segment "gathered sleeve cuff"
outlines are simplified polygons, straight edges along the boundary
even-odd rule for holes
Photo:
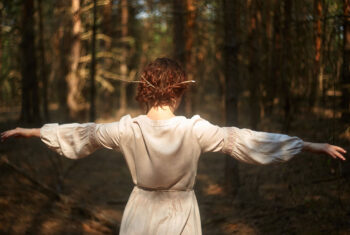
[[[225,133],[224,142],[221,152],[229,155],[241,161],[252,164],[267,164],[287,161],[297,154],[300,153],[303,147],[304,143],[299,137],[292,137],[287,135],[253,131],[248,129],[241,129],[234,127],[223,127],[224,133]]]
[[[99,148],[101,148],[101,144],[99,144],[96,134],[96,123],[90,123],[80,124],[76,123],[60,125],[54,123],[52,124],[45,124],[40,130],[40,137],[43,142],[51,149],[62,155],[66,156],[68,158],[75,159],[84,157],[90,154]]]

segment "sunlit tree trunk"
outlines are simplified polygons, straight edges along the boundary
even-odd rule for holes
[[[59,118],[63,121],[69,121],[69,111],[67,103],[68,85],[67,87],[66,77],[69,71],[69,63],[68,61],[70,53],[71,39],[71,29],[70,22],[71,15],[69,10],[71,5],[71,1],[56,1],[53,7],[59,10],[52,17],[63,19],[56,22],[55,31],[51,39],[52,49],[52,55],[53,59],[51,64],[50,77],[58,91],[57,96],[58,106],[59,104],[58,111]]]
[[[96,64],[96,32],[97,28],[96,24],[97,18],[97,0],[93,0],[93,14],[92,33],[91,53],[90,74],[90,113],[89,118],[91,122],[95,121],[96,112],[95,107],[95,84]]]
[[[343,5],[344,11],[344,21],[343,26],[344,24],[343,47],[343,56],[342,77],[342,118],[347,121],[349,121],[350,119],[350,0],[343,0],[344,6]]]
[[[42,0],[38,0],[38,4],[39,32],[39,43],[40,63],[40,75],[43,87],[42,88],[43,109],[43,112],[45,121],[49,121],[50,117],[49,118],[48,101],[48,93],[47,95],[48,90],[47,77],[46,62],[45,55],[44,34],[43,21],[42,4]]]
[[[113,2],[112,0],[108,0],[107,2],[108,3],[104,5],[103,10],[103,17],[102,22],[103,22],[101,26],[104,34],[111,38],[112,36],[112,12]],[[105,50],[108,51],[111,47],[111,40],[108,40],[104,42],[105,46]]]
[[[126,39],[128,35],[128,23],[129,19],[128,2],[127,0],[121,0],[120,4],[121,8],[121,39],[123,40],[122,47],[122,54],[120,64],[120,73],[123,79],[127,79],[128,72],[127,61],[127,46]],[[123,115],[126,111],[127,105],[127,96],[126,91],[127,85],[125,82],[121,82],[120,85],[120,106],[119,113]]]
[[[21,31],[22,35],[21,44],[21,64],[22,86],[22,103],[20,119],[22,122],[36,123],[40,122],[40,106],[38,92],[38,83],[36,71],[37,69],[37,63],[35,53],[36,52],[35,48],[34,15],[34,0],[25,0],[22,9],[22,24]]]
[[[70,118],[73,119],[81,118],[79,113],[85,108],[80,105],[79,99],[81,95],[79,84],[78,68],[80,56],[81,46],[80,36],[81,28],[81,22],[79,8],[80,10],[80,0],[72,0],[71,10],[72,18],[72,30],[71,47],[69,65],[69,72],[66,77],[68,87],[68,91],[67,102],[69,110]]]
[[[237,39],[237,26],[239,18],[237,17],[238,7],[236,1],[227,0],[223,0],[223,4],[222,4],[224,16],[224,59],[225,81],[226,85],[225,90],[225,95],[226,97],[225,102],[226,122],[227,126],[237,126],[238,122],[238,99],[239,97],[238,90],[240,86],[239,84],[238,69],[238,53],[239,47]],[[227,155],[226,159],[225,170],[225,174],[226,188],[230,195],[234,195],[237,193],[239,185],[238,161]]]

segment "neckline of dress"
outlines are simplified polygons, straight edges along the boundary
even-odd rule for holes
[[[183,116],[175,116],[168,119],[155,120],[150,118],[146,115],[141,115],[142,118],[149,124],[153,126],[163,126],[168,125],[174,123],[178,120],[186,118]]]

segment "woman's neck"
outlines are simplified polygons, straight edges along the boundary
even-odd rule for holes
[[[169,119],[175,116],[174,113],[174,109],[169,106],[163,106],[159,107],[153,107],[148,111],[147,116],[148,117],[153,120],[164,120]]]

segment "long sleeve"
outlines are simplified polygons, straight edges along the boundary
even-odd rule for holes
[[[75,159],[85,157],[101,147],[118,150],[119,148],[119,143],[120,135],[118,122],[113,123],[103,124],[88,123],[80,124],[76,123],[59,125],[56,123],[44,125],[40,130],[40,136],[42,141],[51,149],[68,158]]]
[[[288,135],[254,131],[247,129],[241,129],[234,127],[220,127],[212,124],[205,120],[199,118],[198,116],[194,126],[196,137],[203,152],[215,152],[219,151],[229,155],[241,161],[252,164],[270,164],[270,163],[287,161],[302,150],[303,146],[303,142],[300,138],[288,136]]]
[[[295,155],[301,151],[303,147],[303,141],[297,137],[292,137],[287,135],[253,131],[248,129],[241,129],[234,127],[224,127],[225,135],[225,139],[223,147],[221,151],[241,161],[253,164],[268,164],[276,162],[282,162],[290,160]]]

